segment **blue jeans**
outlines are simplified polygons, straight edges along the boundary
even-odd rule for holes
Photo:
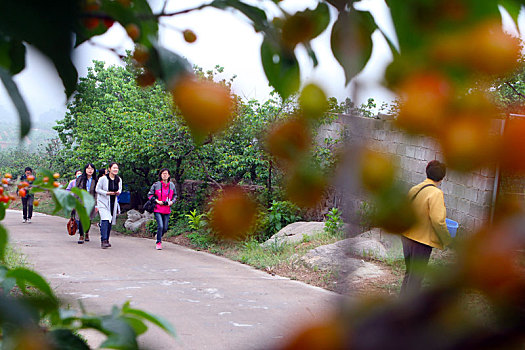
[[[156,212],[154,213],[157,224],[157,235],[156,242],[159,243],[161,242],[161,238],[166,231],[167,233],[170,214],[163,214]]]
[[[109,239],[112,225],[109,220],[101,220],[100,223],[101,240],[102,242],[110,240]]]

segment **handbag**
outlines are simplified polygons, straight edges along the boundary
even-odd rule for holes
[[[144,210],[150,213],[153,213],[154,210],[156,205],[156,200],[155,196],[153,196],[144,204],[143,208]]]
[[[74,217],[71,217],[67,223],[67,231],[70,236],[74,236],[76,233],[78,227],[76,221]]]

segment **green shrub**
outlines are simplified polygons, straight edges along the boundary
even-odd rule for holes
[[[186,236],[190,239],[191,243],[200,248],[206,249],[208,248],[215,243],[215,239],[211,234],[207,233],[192,232]]]
[[[153,235],[154,234],[156,234],[157,230],[157,223],[155,219],[148,221],[146,225],[147,232],[148,232]]]
[[[168,229],[168,230],[165,235],[165,237],[172,237],[180,235],[186,233],[188,230],[186,223],[184,220],[174,220],[172,225],[170,219],[170,223]]]
[[[287,201],[273,201],[268,213],[268,226],[266,230],[266,238],[268,238],[282,229],[282,228],[291,223],[296,222],[302,219],[299,208],[291,202]]]
[[[205,228],[206,224],[206,215],[205,213],[201,214],[198,214],[196,209],[195,209],[190,212],[190,213],[185,215],[187,224],[189,228],[193,231],[199,231]]]
[[[333,237],[344,238],[344,222],[342,221],[340,209],[336,208],[332,208],[329,212],[326,219],[325,223],[324,232],[328,235]]]

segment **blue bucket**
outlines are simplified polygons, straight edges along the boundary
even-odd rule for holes
[[[447,228],[451,236],[452,237],[454,238],[456,236],[457,230],[459,226],[458,222],[455,221],[447,218],[446,221]]]

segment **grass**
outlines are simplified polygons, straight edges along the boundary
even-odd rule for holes
[[[5,261],[5,263],[6,267],[10,269],[22,267],[26,268],[30,266],[26,258],[19,250],[8,245],[6,248]]]

